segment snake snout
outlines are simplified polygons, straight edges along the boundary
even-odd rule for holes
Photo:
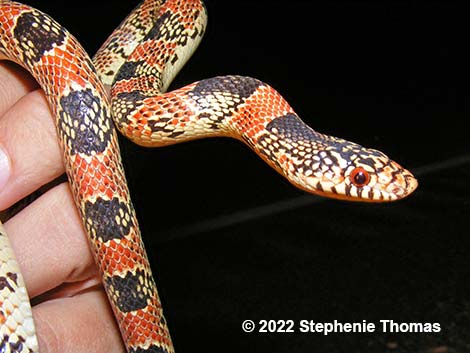
[[[404,175],[404,177],[406,185],[405,189],[406,191],[406,195],[408,195],[415,191],[418,186],[418,182],[417,180],[411,172],[407,171],[408,173]]]
[[[394,200],[398,200],[406,197],[412,193],[418,186],[418,182],[411,172],[403,168],[400,168],[399,173],[395,173],[394,177],[392,182],[387,186],[386,191]]]

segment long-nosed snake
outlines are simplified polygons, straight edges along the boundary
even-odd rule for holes
[[[202,137],[215,136],[229,136],[243,141],[271,166],[297,187],[316,194],[341,199],[368,201],[393,201],[408,196],[418,185],[412,174],[380,152],[337,138],[317,133],[302,122],[289,105],[275,90],[257,79],[239,76],[217,77],[200,81],[168,93],[163,93],[201,39],[206,27],[206,11],[200,0],[144,0],[128,17],[106,42],[92,61],[73,37],[50,17],[28,6],[4,0],[0,0],[0,58],[15,61],[29,70],[44,90],[57,122],[57,130],[71,187],[98,266],[128,352],[173,352],[173,347],[143,244],[121,164],[118,144],[111,114],[119,131],[138,144],[149,146],[160,146]],[[9,249],[4,231],[0,227],[0,261],[0,300],[0,352],[38,352],[31,314],[27,308],[27,295],[14,259]],[[111,103],[105,85],[111,90]]]

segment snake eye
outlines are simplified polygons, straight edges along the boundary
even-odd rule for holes
[[[361,167],[357,167],[351,172],[350,177],[351,182],[357,187],[362,187],[368,184],[370,180],[370,176],[368,172],[363,168]]]

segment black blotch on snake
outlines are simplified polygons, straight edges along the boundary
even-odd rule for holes
[[[82,153],[90,156],[96,153],[103,153],[109,145],[113,131],[111,124],[111,120],[108,116],[109,112],[99,104],[101,99],[94,95],[91,89],[71,91],[68,95],[61,97],[59,104],[61,108],[59,112],[61,118],[58,127],[59,133],[71,150],[71,154]]]
[[[39,12],[34,11],[30,12],[27,12],[19,16],[14,30],[14,35],[20,46],[23,50],[25,55],[25,61],[30,65],[40,61],[44,54],[46,52],[52,49],[56,46],[62,45],[66,36],[63,30],[48,16]],[[34,32],[30,29],[34,27]]]
[[[125,203],[119,201],[116,197],[111,200],[106,200],[98,197],[94,202],[88,201],[85,204],[85,214],[87,227],[95,239],[100,239],[103,243],[115,239],[121,239],[128,235],[130,231],[130,229],[135,227],[131,216],[131,212]]]
[[[148,283],[152,280],[147,272],[143,270],[137,269],[135,273],[129,272],[126,273],[125,277],[116,276],[110,277],[105,279],[105,285],[110,288],[110,292],[117,295],[110,297],[114,302],[121,312],[125,313],[137,310],[143,309],[148,306],[153,294],[148,291]]]

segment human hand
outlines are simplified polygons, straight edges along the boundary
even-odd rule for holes
[[[50,353],[111,352],[124,352],[121,337],[100,281],[77,210],[67,183],[60,183],[47,191],[28,206],[6,222],[5,227],[22,270],[29,295],[34,300],[33,312],[41,351]],[[65,172],[55,130],[54,121],[42,91],[37,88],[37,84],[26,72],[10,62],[0,61],[0,210],[4,210],[42,186],[52,181]]]

